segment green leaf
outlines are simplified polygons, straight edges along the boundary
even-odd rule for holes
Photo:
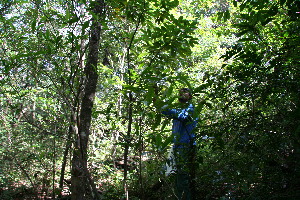
[[[193,116],[194,118],[197,117],[202,110],[204,106],[205,102],[206,101],[202,101],[196,105],[195,111],[193,115],[195,116]]]
[[[66,9],[66,14],[65,15],[66,21],[69,21],[70,19],[71,13],[70,15],[70,10],[68,9]]]
[[[166,126],[168,125],[169,121],[167,120],[165,120],[162,125],[161,130],[162,133],[164,131]]]
[[[210,84],[212,83],[206,83],[204,84],[203,84],[199,86],[193,90],[193,93],[197,94],[198,93],[208,93],[204,90],[207,88],[212,85]]]
[[[283,6],[286,2],[286,0],[280,0],[280,5]]]
[[[228,21],[226,20],[230,19],[230,14],[229,10],[226,10],[225,14],[224,12],[224,21]]]
[[[171,134],[170,136],[166,138],[166,139],[162,144],[161,146],[162,150],[168,149],[166,148],[172,143],[174,136]]]
[[[261,22],[262,26],[264,26],[273,20],[275,18],[268,18],[263,22]]]
[[[219,20],[220,22],[223,17],[224,13],[222,12],[218,12],[217,15],[218,16],[217,18],[218,22]]]
[[[90,21],[88,21],[84,22],[84,24],[82,26],[82,31],[84,34],[85,29],[89,27]]]
[[[160,148],[161,148],[162,141],[162,137],[161,134],[157,134],[155,138],[155,145]]]
[[[237,33],[237,37],[240,37],[244,35],[249,32],[249,30],[245,30]]]
[[[155,94],[154,95],[154,90],[153,86],[150,86],[147,88],[148,92],[146,93],[146,97],[145,98],[148,103],[152,102],[152,100]]]
[[[173,87],[172,83],[169,88],[167,90],[165,94],[166,99],[167,98],[172,96],[174,87]]]
[[[237,7],[237,0],[233,0],[233,3],[234,7]]]
[[[35,32],[36,28],[37,19],[35,18],[34,18],[31,25],[32,32]]]
[[[205,105],[211,109],[214,107],[212,106],[213,104],[211,101],[207,100],[204,102],[204,106]]]
[[[79,19],[76,15],[74,16],[69,20],[68,21],[69,24],[71,24],[75,23],[79,21]]]
[[[237,41],[242,42],[252,41],[254,39],[248,38],[242,38]]]

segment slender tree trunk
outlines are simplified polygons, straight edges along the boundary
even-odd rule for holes
[[[94,103],[94,99],[96,91],[98,77],[97,70],[99,47],[101,28],[101,23],[96,19],[92,19],[91,32],[89,43],[89,50],[88,54],[87,61],[84,72],[85,76],[85,81],[83,95],[81,103],[81,109],[79,119],[78,134],[75,143],[72,161],[71,189],[72,195],[72,200],[81,200],[88,199],[88,196],[92,196],[93,199],[100,199],[96,190],[96,188],[92,180],[88,171],[87,164],[87,157],[88,141],[90,133],[90,129],[92,116],[92,108]],[[94,13],[101,18],[104,13],[104,4],[103,0],[98,0],[94,6]]]
[[[139,171],[139,177],[140,189],[141,199],[145,199],[145,195],[144,182],[142,172],[143,166],[142,168],[143,156],[144,147],[143,134],[142,128],[143,126],[142,124],[143,120],[143,116],[140,116],[138,124],[139,130],[138,129],[139,135],[139,144],[138,148],[139,156],[139,168],[138,173]]]
[[[126,200],[130,199],[129,198],[127,184],[128,165],[128,161],[129,149],[131,141],[131,137],[133,118],[133,104],[134,102],[133,97],[133,93],[131,90],[129,93],[128,118],[127,134],[125,139],[124,156],[124,190],[126,198]],[[131,71],[133,68],[131,67],[130,58],[130,51],[133,44],[134,39],[138,29],[140,25],[142,13],[141,14],[138,19],[135,29],[130,40],[129,47],[128,45],[127,52],[127,75],[128,77],[127,82],[130,87],[133,83]]]
[[[56,136],[57,134],[56,129],[56,125],[55,127],[53,141],[53,156],[52,160],[53,158],[52,165],[53,165],[52,168],[52,189],[53,187],[52,192],[52,198],[55,199],[55,182],[56,168],[55,170],[56,166]]]
[[[129,148],[131,141],[131,135],[132,127],[133,115],[132,117],[133,112],[132,108],[133,100],[132,92],[130,92],[129,95],[129,99],[128,116],[129,118],[127,130],[127,134],[125,139],[124,156],[124,190],[126,198],[126,200],[130,199],[129,198],[127,184],[128,165],[128,160]]]
[[[124,75],[123,75],[125,72],[125,60],[126,56],[127,48],[124,48],[123,52],[123,56],[120,58],[121,62],[120,61],[119,67],[118,69],[120,73],[120,77],[119,77],[121,82],[125,81],[124,80]],[[113,143],[111,157],[113,161],[115,161],[115,157],[118,145],[116,144],[119,139],[120,133],[118,130],[115,134],[114,132],[113,141]],[[117,105],[118,114],[117,117],[118,119],[121,118],[122,114],[122,111],[123,97],[121,94],[118,98]],[[114,164],[115,169],[116,167],[115,162],[113,162]],[[121,86],[121,91],[122,89],[122,84]],[[117,69],[114,70],[117,71]]]
[[[60,177],[59,186],[60,189],[63,189],[63,185],[65,170],[67,162],[69,151],[71,147],[72,143],[72,141],[71,140],[73,135],[77,134],[78,130],[77,131],[77,126],[75,125],[75,121],[76,117],[74,115],[76,114],[72,114],[71,125],[69,127],[68,135],[67,139],[66,146],[64,153],[63,158],[61,169],[61,173]],[[74,121],[73,119],[74,117]]]

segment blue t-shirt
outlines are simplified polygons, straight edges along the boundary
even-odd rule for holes
[[[197,119],[193,120],[195,119],[192,118],[194,110],[194,106],[190,103],[187,108],[179,109],[169,109],[162,111],[162,115],[163,114],[173,119],[173,123],[172,132],[174,136],[173,143],[174,141],[174,148],[179,148],[188,147],[192,144],[195,145],[195,134],[193,133],[193,129],[195,128],[197,123]]]

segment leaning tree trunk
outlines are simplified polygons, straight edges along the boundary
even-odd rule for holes
[[[97,70],[99,47],[100,36],[101,28],[101,24],[98,19],[93,19],[91,27],[91,33],[89,41],[89,50],[87,58],[87,62],[84,71],[85,77],[85,81],[83,95],[81,102],[81,109],[80,113],[79,120],[78,132],[74,148],[72,163],[71,188],[72,196],[71,194],[72,200],[81,200],[88,199],[88,196],[92,196],[92,199],[99,199],[97,191],[88,171],[87,164],[87,157],[88,141],[90,133],[90,129],[92,114],[92,107],[93,107],[98,77]],[[97,3],[94,4],[94,12],[101,20],[103,13],[104,15],[103,9],[104,10],[103,0],[97,0]]]

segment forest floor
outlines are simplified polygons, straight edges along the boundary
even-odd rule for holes
[[[64,187],[62,191],[58,190],[53,191],[52,189],[44,187],[44,186],[29,187],[21,183],[15,183],[13,184],[12,184],[7,187],[1,187],[0,190],[0,199],[3,200],[12,200],[10,199],[17,200],[45,200],[49,199],[66,200],[70,199],[70,192],[68,187]]]

